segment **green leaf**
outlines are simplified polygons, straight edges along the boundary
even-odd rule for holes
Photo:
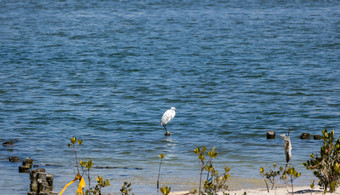
[[[203,154],[206,150],[206,147],[204,146],[202,146],[202,148]]]
[[[85,162],[81,160],[80,159],[80,164],[82,167],[86,166],[86,162]]]
[[[229,169],[226,165],[225,168],[225,173],[228,173],[230,171],[230,167]]]
[[[89,171],[90,170],[93,164],[92,165],[92,160],[90,160],[86,163],[86,167]]]
[[[310,186],[311,189],[314,189],[315,185],[315,180],[313,180],[312,184]]]
[[[263,173],[264,172],[264,168],[262,167],[260,167],[260,173]]]
[[[70,140],[73,145],[76,143],[77,138],[76,137],[72,137]]]
[[[158,155],[160,159],[163,159],[166,155],[165,156],[162,152],[160,155]]]
[[[195,148],[194,152],[197,154],[201,153],[200,152],[200,150],[198,146],[197,148]]]

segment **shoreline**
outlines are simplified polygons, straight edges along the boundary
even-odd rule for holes
[[[229,193],[231,195],[242,195],[245,193],[248,195],[261,195],[265,194],[272,195],[288,195],[292,194],[291,192],[291,188],[290,186],[284,187],[285,186],[280,186],[275,189],[268,192],[266,188],[246,189],[242,189],[225,191],[225,193]],[[324,195],[323,190],[318,187],[320,186],[316,186],[313,190],[308,186],[294,186],[294,194],[303,194],[320,195]],[[190,195],[189,191],[179,191],[177,192],[171,192],[170,195]],[[340,191],[336,189],[336,192],[332,193],[327,192],[327,194],[338,195],[340,195]],[[218,192],[218,195],[223,195],[223,192]]]

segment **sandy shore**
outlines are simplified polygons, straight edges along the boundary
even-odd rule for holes
[[[281,187],[274,190],[272,190],[268,193],[266,189],[267,188],[249,189],[244,189],[227,191],[226,193],[228,193],[231,195],[243,195],[245,191],[247,195],[289,195],[291,190],[291,188]],[[297,186],[299,187],[294,187],[294,194],[300,194],[317,195],[321,195],[323,194],[323,190],[316,187],[315,189],[311,190],[309,186]],[[187,191],[180,191],[182,192],[177,192],[169,193],[172,195],[187,195],[190,193]],[[338,189],[337,192],[333,193],[326,193],[329,194],[336,195],[340,195],[340,191]],[[222,191],[221,193],[220,191],[219,195],[223,195]],[[288,191],[289,189],[289,193]]]

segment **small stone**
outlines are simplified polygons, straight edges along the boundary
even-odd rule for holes
[[[322,138],[323,137],[319,135],[315,135],[313,136],[314,140],[321,140]]]
[[[275,139],[275,131],[267,131],[267,139]]]
[[[10,158],[9,156],[9,161],[12,162],[19,162],[20,158],[17,156],[11,156]]]
[[[14,142],[12,141],[8,141],[10,142],[5,142],[1,144],[4,146],[13,146],[14,144]]]
[[[310,139],[310,134],[308,133],[303,133],[300,135],[300,139]]]

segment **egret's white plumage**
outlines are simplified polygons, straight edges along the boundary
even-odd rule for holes
[[[161,119],[161,123],[160,123],[164,128],[166,132],[165,135],[169,135],[169,134],[166,128],[166,124],[170,122],[175,116],[176,115],[176,111],[175,107],[171,107],[169,110],[165,111],[165,112],[162,117]]]
[[[291,151],[292,149],[290,138],[289,135],[287,138],[284,133],[283,135],[279,135],[285,140],[284,147],[284,148],[286,159],[287,164],[291,159],[292,157]]]

